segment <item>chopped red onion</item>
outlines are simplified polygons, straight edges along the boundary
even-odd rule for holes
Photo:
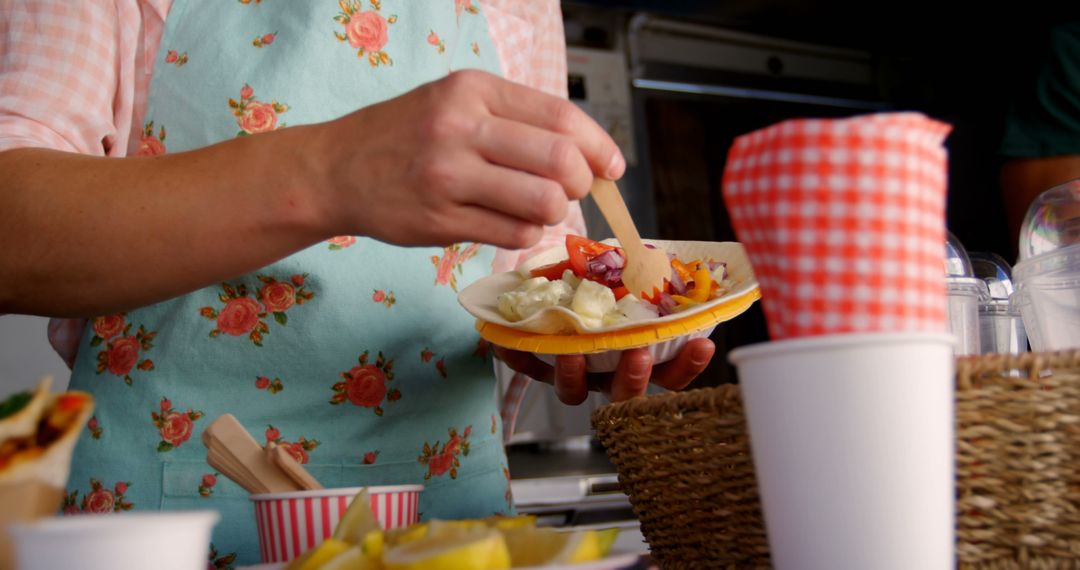
[[[625,264],[625,258],[616,250],[609,250],[593,258],[592,262],[598,262],[603,264],[609,268],[622,268]]]
[[[686,285],[678,273],[673,267],[669,281],[672,292],[679,295],[685,295],[686,289]]]
[[[660,301],[658,305],[660,316],[665,316],[673,313],[678,304],[669,293],[661,293]]]

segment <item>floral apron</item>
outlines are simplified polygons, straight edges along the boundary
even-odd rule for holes
[[[65,506],[66,513],[133,510],[217,509],[223,516],[214,533],[209,567],[225,568],[259,561],[254,512],[246,492],[208,466],[199,434],[218,415],[232,412],[257,440],[282,444],[327,487],[424,483],[420,506],[423,518],[481,517],[513,510],[495,396],[491,356],[456,300],[457,290],[490,272],[494,249],[467,243],[444,248],[403,248],[345,235],[324,242],[249,274],[156,305],[89,321],[70,386],[96,395],[97,412],[77,446]],[[140,154],[177,152],[292,125],[325,121],[393,97],[462,67],[499,72],[495,49],[479,7],[469,0],[174,0],[152,80]],[[241,242],[225,242],[222,247],[245,247]]]

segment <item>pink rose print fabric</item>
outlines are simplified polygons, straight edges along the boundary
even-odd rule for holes
[[[435,47],[438,54],[441,54],[445,53],[445,43],[434,31],[430,31],[427,37],[427,43]]]
[[[460,16],[463,10],[468,13],[474,15],[478,14],[478,9],[473,5],[472,0],[455,0],[455,7],[456,15]]]
[[[156,137],[154,133],[154,122],[150,121],[145,124],[136,152],[136,156],[155,156],[167,153],[165,144],[166,136],[166,128],[160,125]]]
[[[424,443],[422,454],[417,458],[420,463],[427,466],[428,470],[425,476],[425,480],[447,474],[455,480],[461,463],[460,458],[469,454],[469,443],[468,439],[472,432],[471,425],[466,427],[460,435],[455,427],[448,428],[449,439],[440,447],[440,443],[437,439],[434,444]]]
[[[338,251],[349,247],[355,244],[357,240],[355,236],[347,235],[349,236],[336,236],[327,240],[328,248],[331,251]]]
[[[266,46],[270,46],[275,40],[278,32],[273,32],[258,36],[252,41],[252,45],[257,48],[261,48]]]
[[[445,357],[438,359],[434,364],[434,367],[441,378],[446,379],[448,376],[447,366],[445,361]],[[432,361],[436,353],[425,347],[420,353],[420,360],[424,363],[428,363]]]
[[[202,307],[199,311],[201,316],[216,323],[216,327],[209,332],[210,338],[218,338],[222,333],[232,336],[247,336],[251,342],[262,348],[264,336],[270,332],[269,325],[266,321],[270,316],[280,325],[285,326],[289,320],[286,311],[296,306],[302,305],[314,298],[315,294],[304,287],[307,274],[298,274],[285,281],[279,281],[272,277],[260,275],[256,276],[263,285],[256,291],[255,298],[250,297],[246,284],[233,285],[223,282],[219,300],[225,305],[219,310],[212,307]]]
[[[373,290],[372,299],[373,302],[382,304],[389,308],[393,307],[396,302],[396,298],[393,291],[386,291],[379,289]]]
[[[150,412],[154,425],[158,428],[161,440],[157,448],[157,452],[168,452],[180,446],[189,440],[194,429],[194,422],[202,418],[204,414],[200,411],[195,411],[190,408],[185,412],[174,411],[172,402],[168,398],[163,398],[160,403],[160,411]]]
[[[508,467],[504,465],[502,468],[503,473],[507,483],[506,490],[504,494],[504,498],[507,504],[508,509],[513,509],[513,497],[511,485],[511,475]]]
[[[95,415],[91,417],[87,424],[87,427],[91,435],[91,438],[95,440],[100,440],[103,434],[103,429],[100,425],[99,421]]]
[[[92,322],[93,335],[90,341],[90,347],[100,347],[104,344],[104,349],[97,353],[96,373],[100,375],[106,372],[122,378],[127,385],[133,385],[133,373],[154,371],[154,364],[151,359],[143,357],[143,353],[147,352],[153,348],[153,341],[157,334],[140,325],[134,335],[131,335],[132,323],[126,321],[124,312],[119,314],[97,317]]]
[[[229,98],[228,104],[236,118],[237,124],[240,128],[236,136],[244,136],[267,132],[286,126],[284,123],[278,124],[279,115],[287,111],[289,106],[274,100],[268,103],[255,99],[253,88],[246,83],[240,90],[240,100]]]
[[[187,52],[179,53],[175,50],[168,50],[165,59],[165,63],[175,65],[176,67],[180,67],[184,65],[188,62],[188,56]]]
[[[381,0],[369,0],[372,10],[362,11],[362,0],[339,0],[340,13],[332,18],[344,27],[344,33],[335,30],[334,35],[339,41],[348,43],[350,47],[356,49],[358,58],[366,58],[371,67],[376,68],[382,65],[393,66],[393,61],[387,52],[383,50],[389,40],[389,26],[397,22],[396,14],[384,19],[381,13]]]
[[[265,435],[267,444],[274,442],[277,446],[285,448],[288,453],[300,464],[305,464],[309,462],[310,458],[309,453],[318,447],[321,443],[317,440],[309,440],[302,436],[297,441],[293,442],[285,441],[278,429],[272,425],[268,425]]]
[[[372,408],[376,416],[382,416],[384,412],[382,406],[384,401],[395,402],[402,398],[401,390],[388,388],[388,382],[393,380],[393,360],[386,359],[380,350],[374,364],[368,364],[369,352],[365,351],[358,359],[358,365],[341,374],[343,381],[335,383],[332,387],[334,394],[329,402],[333,405],[339,405],[345,402],[361,407]]]
[[[112,488],[105,487],[99,479],[90,479],[91,490],[79,500],[79,490],[73,490],[66,494],[63,501],[62,509],[65,514],[104,514],[132,510],[134,504],[126,500],[124,496],[132,482],[116,482]]]
[[[284,389],[282,381],[276,377],[272,380],[265,376],[257,376],[255,382],[255,387],[260,390],[265,390],[272,394],[276,394],[280,392]]]
[[[220,474],[215,472],[216,473],[207,473],[202,476],[198,489],[199,495],[203,497],[210,497],[213,493],[214,488],[217,484],[218,478]]]
[[[376,463],[380,450],[374,450],[368,452],[363,455],[362,460],[363,465],[371,465]]]
[[[221,556],[213,544],[211,544],[208,560],[208,570],[233,570],[237,557],[237,553],[234,552]]]
[[[432,256],[431,261],[435,268],[436,272],[435,285],[449,285],[453,291],[457,292],[457,281],[456,274],[462,274],[462,265],[475,256],[480,246],[474,243],[462,249],[462,244],[455,244],[444,248],[443,256]]]

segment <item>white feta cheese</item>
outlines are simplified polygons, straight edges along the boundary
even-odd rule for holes
[[[577,288],[571,301],[570,308],[581,317],[586,324],[593,327],[598,327],[602,326],[604,315],[614,310],[616,303],[612,290],[593,281],[583,280]]]
[[[501,315],[508,320],[515,321],[525,319],[548,307],[557,306],[569,306],[571,299],[574,295],[574,289],[563,280],[550,281],[543,277],[536,277],[523,282],[514,290],[501,294],[497,300],[497,307]]]

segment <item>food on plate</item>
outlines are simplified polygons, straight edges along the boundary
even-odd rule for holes
[[[85,393],[73,392],[49,394],[49,382],[46,378],[35,391],[17,393],[0,402],[0,473],[40,457],[65,434],[78,428],[77,424],[83,419],[88,407],[93,405],[91,397]]]
[[[571,235],[566,238],[567,259],[532,269],[519,286],[500,295],[497,300],[498,311],[507,320],[513,322],[523,320],[549,307],[563,307],[574,312],[590,327],[596,328],[626,321],[642,320],[672,314],[725,295],[732,289],[734,283],[728,278],[726,262],[711,259],[681,260],[670,254],[672,276],[664,282],[664,291],[656,290],[645,299],[639,299],[627,291],[621,276],[625,261],[625,253],[618,247]]]
[[[608,555],[619,529],[564,531],[536,526],[534,516],[494,516],[482,519],[450,520],[433,520],[414,524],[409,527],[382,531],[370,509],[370,501],[365,488],[355,497],[338,524],[332,536],[288,564],[285,570],[494,570],[587,562],[601,559]]]

